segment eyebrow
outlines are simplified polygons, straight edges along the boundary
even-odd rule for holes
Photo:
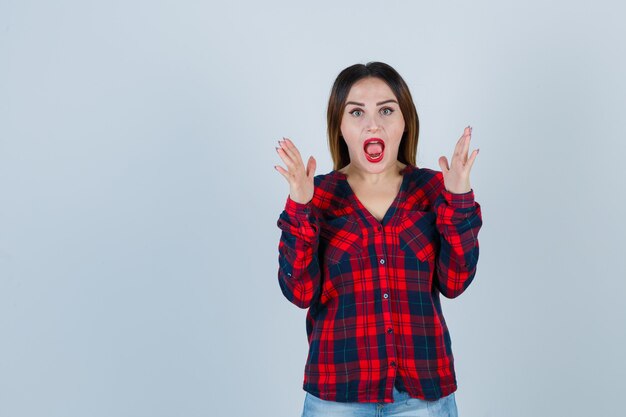
[[[392,102],[396,102],[394,103],[399,104],[396,100],[392,99],[388,99],[390,100],[387,100],[376,103],[377,106],[387,103]],[[346,106],[351,104],[355,105],[364,106],[366,105],[364,103],[360,103],[351,101],[345,104]]]

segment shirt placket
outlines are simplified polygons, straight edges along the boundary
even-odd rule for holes
[[[393,387],[397,370],[397,354],[395,342],[391,308],[392,295],[389,281],[390,277],[389,255],[385,241],[392,229],[389,225],[385,226],[379,224],[374,226],[374,240],[377,259],[377,272],[380,288],[381,300],[377,300],[382,303],[383,330],[385,333],[386,358],[387,362],[386,386],[385,388],[386,396],[392,396]]]

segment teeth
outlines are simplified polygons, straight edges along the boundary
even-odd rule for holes
[[[373,140],[373,141],[366,142],[368,143],[364,146],[364,149],[369,159],[373,161],[376,160],[381,159],[384,151],[384,142],[380,140]],[[368,148],[368,145],[376,145],[381,151],[377,153],[369,153],[367,152]]]

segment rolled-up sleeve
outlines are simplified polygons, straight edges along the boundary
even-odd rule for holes
[[[291,302],[301,308],[308,308],[319,290],[320,282],[320,268],[317,253],[319,242],[319,222],[312,202],[305,204],[298,203],[287,197],[284,211],[280,214],[277,224],[282,231],[278,247],[279,253],[279,260],[278,279],[281,290],[286,298]]]
[[[443,188],[435,202],[434,207],[436,214],[436,225],[441,237],[441,249],[436,264],[435,284],[443,295],[448,298],[454,298],[462,294],[472,281],[476,273],[479,251],[478,233],[482,225],[481,206],[476,202],[473,189],[466,193],[454,194]]]

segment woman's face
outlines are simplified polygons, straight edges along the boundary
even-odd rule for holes
[[[390,88],[383,80],[373,77],[366,77],[356,82],[350,89],[343,112],[340,130],[349,150],[350,162],[351,167],[370,173],[380,173],[393,166],[395,167],[400,143],[405,127],[405,123],[397,99]]]

